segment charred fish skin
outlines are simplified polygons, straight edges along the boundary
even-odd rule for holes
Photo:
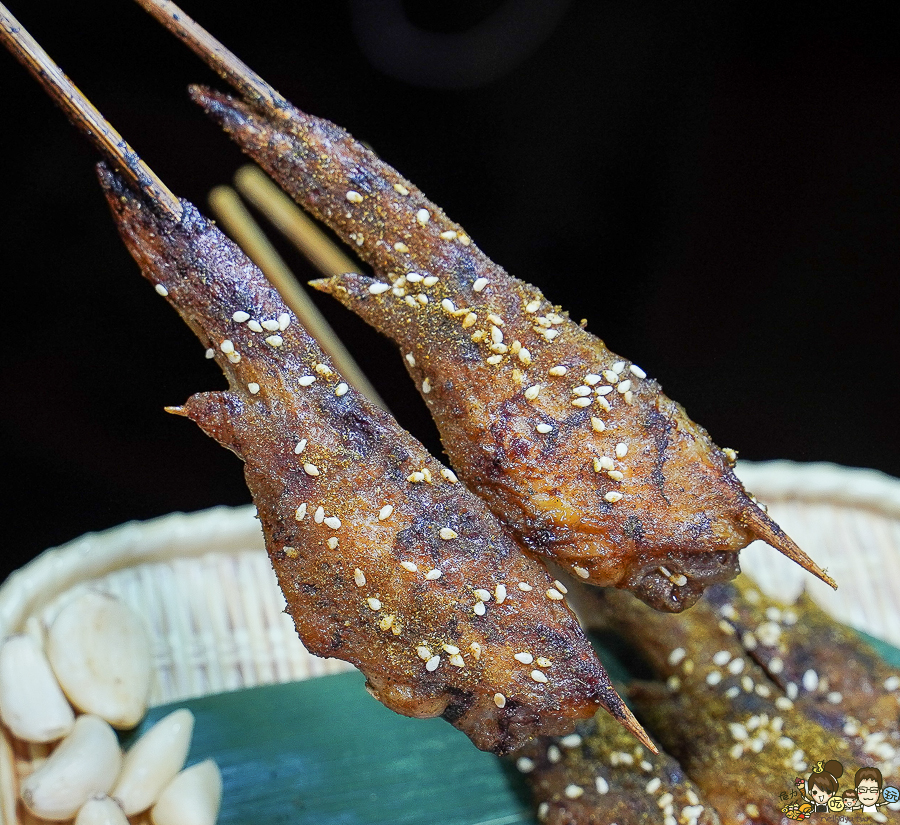
[[[100,179],[121,235],[145,276],[192,328],[225,373],[230,389],[193,395],[178,411],[244,460],[246,479],[258,508],[270,557],[299,635],[311,653],[349,660],[367,676],[369,691],[390,708],[409,717],[444,716],[484,750],[507,753],[535,735],[569,730],[576,719],[591,717],[600,705],[633,730],[643,733],[611,685],[556,583],[541,562],[521,551],[477,498],[394,421],[347,386],[261,274],[242,252],[185,200],[179,223],[160,217],[149,204],[101,165]]]
[[[541,737],[527,744],[513,757],[516,767],[524,776],[530,788],[540,821],[549,825],[638,825],[672,818],[687,825],[720,825],[718,814],[676,761],[663,750],[656,754],[650,754],[635,744],[625,732],[603,714],[597,714],[594,719],[578,724],[574,733],[561,737]]]
[[[722,451],[640,367],[617,355],[529,285],[510,276],[479,250],[465,231],[409,182],[338,126],[287,105],[275,111],[264,111],[203,87],[191,87],[194,100],[302,206],[340,235],[375,272],[375,278],[351,273],[314,282],[398,344],[410,374],[435,418],[450,461],[467,483],[527,546],[589,583],[627,588],[659,610],[680,611],[694,603],[707,585],[735,577],[739,569],[737,552],[756,538],[765,539],[818,575],[824,575],[760,510],[733,473],[734,451]]]
[[[705,598],[684,614],[668,615],[655,612],[622,592],[582,590],[581,595],[595,605],[595,617],[620,633],[645,660],[659,682],[633,682],[628,694],[647,729],[680,764],[718,812],[722,822],[761,825],[780,825],[783,820],[781,793],[792,786],[794,777],[807,774],[817,762],[835,758],[845,764],[855,764],[855,755],[843,734],[827,729],[792,700],[748,654],[739,635]]]
[[[885,785],[897,785],[900,780],[900,674],[854,631],[824,612],[805,591],[791,605],[765,595],[754,581],[743,575],[733,582],[711,588],[706,598],[721,620],[732,626],[748,654],[793,701],[802,714],[849,743],[856,765],[873,765],[881,771]]]

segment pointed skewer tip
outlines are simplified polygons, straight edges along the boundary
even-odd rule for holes
[[[756,537],[769,545],[836,590],[838,586],[834,579],[829,576],[826,571],[821,568],[773,521],[755,504],[750,503],[742,514],[741,521],[752,530]]]

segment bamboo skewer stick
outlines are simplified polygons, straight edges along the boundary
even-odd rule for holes
[[[182,217],[182,206],[177,198],[142,160],[116,130],[111,126],[4,5],[0,2],[0,39],[9,50],[29,71],[67,115],[77,128],[84,132],[101,152],[138,188],[169,217],[176,221]]]
[[[251,102],[270,112],[278,112],[291,109],[291,104],[234,54],[218,41],[170,0],[135,0],[139,5],[210,65],[212,69],[241,92]]]
[[[244,205],[236,192],[228,186],[218,186],[210,192],[209,203],[216,216],[236,241],[278,291],[302,324],[333,361],[338,370],[350,384],[375,404],[387,411],[387,407],[340,339],[315,305]]]
[[[235,187],[251,204],[261,211],[272,224],[287,237],[312,264],[327,277],[352,272],[360,272],[359,266],[350,259],[305,212],[301,209],[262,171],[254,165],[247,165],[238,170],[234,178]]]

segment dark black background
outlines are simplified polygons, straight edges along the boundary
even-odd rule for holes
[[[427,88],[387,76],[371,64],[354,34],[349,3],[277,2],[235,5],[185,0],[185,8],[301,108],[336,121],[370,144],[465,226],[479,245],[512,273],[539,286],[615,349],[645,367],[717,440],[753,459],[827,460],[900,474],[896,410],[900,168],[900,73],[896,22],[876,5],[573,0],[546,41],[502,76],[466,89]],[[12,58],[0,52],[0,273],[0,375],[4,477],[2,575],[48,546],[131,519],[249,500],[238,461],[186,422],[161,412],[194,392],[224,385],[185,326],[143,280],[118,239],[93,175],[94,152]],[[172,189],[204,208],[207,190],[230,179],[243,157],[184,95],[188,82],[222,83],[137,6],[125,0],[99,0],[86,4],[8,0],[11,9]],[[435,432],[392,347],[326,297],[314,296],[404,424],[438,452]],[[502,3],[430,0],[403,6],[413,25],[434,33],[463,37]],[[279,241],[292,267],[303,280],[316,273]],[[441,76],[440,66],[428,65],[421,76]]]

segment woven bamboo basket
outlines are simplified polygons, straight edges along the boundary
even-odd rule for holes
[[[141,523],[134,522],[51,549],[9,577],[0,588],[0,637],[49,624],[62,605],[89,586],[118,595],[143,616],[151,636],[155,671],[149,702],[156,705],[253,686],[302,680],[353,669],[343,661],[318,659],[307,652],[297,638],[263,546],[262,536],[252,507],[220,507],[192,514],[174,514]],[[836,594],[759,541],[742,552],[742,565],[768,594],[790,601],[804,588],[837,619],[900,647],[900,597],[895,582],[900,580],[900,481],[871,470],[780,461],[738,464],[738,474],[785,530],[840,582]],[[17,800],[18,776],[28,770],[28,761],[46,756],[46,749],[14,741],[5,730],[0,745],[0,825],[24,822]]]

